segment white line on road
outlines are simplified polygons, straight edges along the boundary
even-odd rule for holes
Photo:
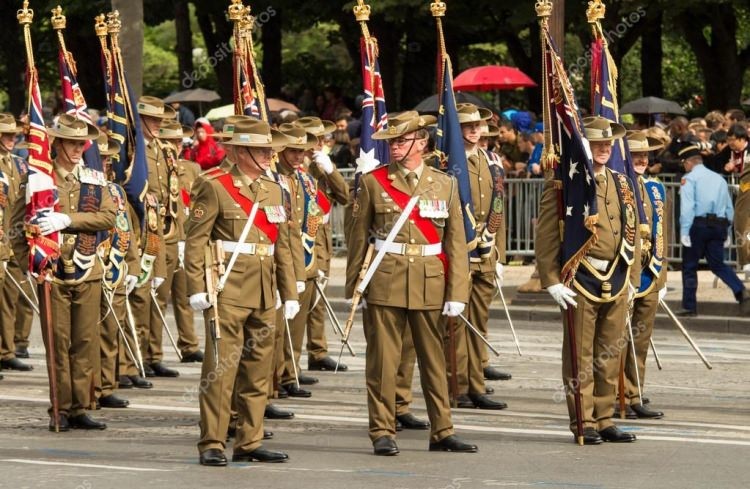
[[[169,472],[173,470],[167,469],[146,468],[140,467],[130,467],[110,465],[76,463],[65,462],[46,461],[26,459],[0,459],[0,462],[37,465],[56,466],[63,466],[85,468],[94,468],[112,470],[117,470],[137,472]]]

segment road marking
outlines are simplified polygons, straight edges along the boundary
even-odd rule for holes
[[[47,461],[25,459],[0,459],[0,462],[37,465],[56,466],[63,466],[85,468],[93,468],[111,470],[117,470],[137,472],[170,472],[174,470],[166,469],[147,468],[139,467],[130,467],[110,465],[76,463],[65,462]]]

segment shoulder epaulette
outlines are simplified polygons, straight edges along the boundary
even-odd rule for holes
[[[202,174],[198,175],[206,180],[212,180],[217,178],[228,173],[224,170],[223,170],[218,167],[214,167],[201,173]]]

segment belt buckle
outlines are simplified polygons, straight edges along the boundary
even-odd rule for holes
[[[404,254],[407,256],[423,256],[422,248],[423,249],[422,245],[416,244],[410,244],[408,243],[404,245]]]
[[[269,245],[265,244],[255,244],[255,254],[261,256],[268,256],[269,254]]]

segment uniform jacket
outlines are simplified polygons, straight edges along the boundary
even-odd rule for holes
[[[486,225],[492,205],[493,195],[493,178],[489,168],[489,163],[484,152],[480,151],[468,158],[468,166],[474,215],[479,235]],[[495,273],[495,263],[505,261],[506,239],[506,230],[505,217],[503,217],[502,223],[495,235],[495,248],[487,259],[477,262],[470,262],[470,270],[482,273]]]

